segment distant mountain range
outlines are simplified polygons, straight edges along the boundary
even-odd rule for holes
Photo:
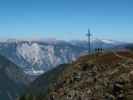
[[[72,61],[74,61],[82,55],[86,54],[88,49],[88,42],[86,41],[78,41],[80,40],[74,41],[69,41],[51,40],[23,40],[7,39],[9,40],[1,41],[0,44],[0,54],[1,54],[6,57],[17,65],[21,67],[27,75],[28,74],[34,76],[39,75],[52,69],[58,65],[71,62]],[[90,42],[93,44],[93,48],[98,48],[98,47],[106,49],[117,47],[117,46],[125,43],[111,40],[102,40],[96,39]]]

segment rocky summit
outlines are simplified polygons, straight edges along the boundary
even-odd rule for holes
[[[67,67],[67,69],[63,71],[58,80],[55,84],[54,86],[50,87],[50,90],[47,96],[47,100],[133,100],[133,58],[133,54],[128,52],[118,52],[116,53],[110,53],[98,55],[93,55],[80,58],[80,59],[71,65]]]
[[[34,100],[133,100],[133,53],[124,51],[122,52],[114,52],[108,53],[98,54],[87,56],[82,57],[75,62],[69,65],[62,70],[59,74],[57,80],[51,83],[48,87],[47,93],[42,91],[45,86],[43,86],[43,81],[44,81],[42,77],[46,75],[42,75],[38,81],[42,81],[37,85],[41,87],[41,91],[37,95],[36,97],[34,93]],[[23,97],[23,100],[33,100],[33,98],[27,99]],[[56,75],[57,74],[53,75],[56,76]],[[32,92],[31,95],[33,95]],[[45,93],[47,94],[42,94]]]

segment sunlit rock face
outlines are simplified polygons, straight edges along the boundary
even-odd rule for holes
[[[26,73],[40,74],[58,65],[63,63],[67,63],[71,61],[76,60],[76,58],[84,51],[82,50],[76,51],[76,47],[75,49],[74,46],[72,47],[65,45],[54,45],[35,43],[27,44],[29,43],[23,43],[25,44],[18,45],[16,49],[16,54],[20,56],[28,62],[31,66],[32,67],[25,69],[27,70]],[[77,49],[81,49],[79,48],[77,48]]]

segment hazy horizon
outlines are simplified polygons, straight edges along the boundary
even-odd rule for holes
[[[19,42],[24,41],[34,41],[38,42],[36,41],[45,42],[49,42],[53,41],[52,42],[60,41],[64,42],[62,41],[67,42],[79,41],[84,42],[82,41],[87,42],[88,42],[88,38],[87,37],[83,39],[68,39],[70,40],[64,39],[51,38],[53,37],[49,38],[51,37],[47,38],[0,38],[0,42],[11,42],[15,41],[13,42],[17,41],[21,41]],[[91,41],[98,41],[111,42],[111,41],[114,42],[118,43],[116,42],[121,43],[133,43],[133,42],[126,41],[116,40],[104,38],[96,38],[92,37],[94,38],[91,37]]]

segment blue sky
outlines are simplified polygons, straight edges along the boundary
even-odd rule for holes
[[[85,32],[86,34],[88,28],[90,28],[91,32],[93,33],[94,37],[106,39],[111,39],[123,41],[128,41],[133,42],[133,0],[0,0],[0,38],[53,38],[69,40],[76,39],[85,39]]]

